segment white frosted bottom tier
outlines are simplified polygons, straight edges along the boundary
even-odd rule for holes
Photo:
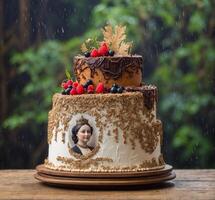
[[[56,140],[60,142],[53,141],[49,146],[49,151],[48,162],[46,166],[53,169],[59,169],[69,171],[80,171],[82,168],[82,171],[113,171],[129,171],[127,170],[136,171],[147,170],[153,168],[159,168],[165,164],[162,161],[162,156],[160,153],[160,145],[157,145],[155,150],[151,154],[144,152],[137,142],[135,149],[132,149],[132,145],[124,144],[122,137],[119,136],[119,140],[117,144],[115,143],[114,138],[106,134],[103,138],[104,142],[103,144],[99,144],[90,154],[84,156],[80,156],[70,151],[70,144],[69,137],[66,136],[65,144],[61,141],[61,137]]]
[[[67,171],[103,172],[116,171],[138,171],[162,168],[165,164],[161,153],[162,131],[162,125],[161,121],[156,119],[156,102],[154,101],[151,109],[147,108],[144,103],[146,100],[144,96],[141,92],[129,92],[121,94],[99,94],[70,96],[58,94],[55,94],[53,98],[53,105],[52,109],[49,113],[48,132],[49,151],[48,158],[45,163],[45,166],[52,169]],[[72,139],[72,129],[81,119],[84,119],[91,126],[93,131],[88,144],[92,148],[90,152],[84,155],[74,152],[72,148],[75,145]]]

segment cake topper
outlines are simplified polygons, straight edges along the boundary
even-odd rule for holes
[[[125,56],[130,54],[133,42],[126,42],[126,26],[118,25],[114,27],[110,26],[112,25],[107,25],[102,29],[102,33],[104,38],[103,41],[97,41],[97,38],[89,38],[81,45],[81,49],[85,56],[86,57],[112,56],[114,56],[114,54],[119,55]]]
[[[117,54],[125,56],[130,54],[130,51],[132,47],[132,42],[126,42],[126,26],[118,25],[117,24],[114,28],[114,30],[111,25],[108,25],[103,28],[105,29],[102,29],[102,32],[104,36],[104,42]]]

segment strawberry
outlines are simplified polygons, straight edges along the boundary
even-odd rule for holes
[[[67,89],[68,88],[68,84],[65,82],[64,81],[61,85],[62,88]]]
[[[108,54],[108,50],[109,52],[108,45],[107,47],[106,43],[102,43],[102,44],[98,50],[99,55],[103,56],[107,56]]]
[[[73,85],[73,81],[72,80],[68,80],[67,83],[68,87]]]
[[[89,85],[87,88],[87,92],[89,93],[93,93],[94,91],[94,86],[93,85]]]
[[[90,57],[98,57],[99,55],[99,54],[97,49],[93,49],[90,55],[92,56]]]
[[[70,92],[70,95],[76,95],[77,93],[76,88],[72,88]]]
[[[84,92],[84,87],[80,84],[79,84],[76,89],[78,95],[79,94],[83,94]]]
[[[104,84],[103,83],[99,83],[96,88],[96,93],[103,93],[104,91]]]
[[[72,86],[74,87],[72,88],[75,88],[80,84],[77,82],[73,82]]]

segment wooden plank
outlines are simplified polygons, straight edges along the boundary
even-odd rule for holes
[[[208,169],[200,170],[193,170],[189,169],[187,170],[174,170],[179,174],[179,178],[178,176],[177,180],[187,180],[191,181],[191,180],[195,181],[193,180],[209,181],[214,181],[215,179],[215,170],[206,170]],[[200,172],[202,173],[199,173]]]
[[[58,199],[62,200],[67,199],[77,199],[75,200],[85,199],[89,200],[94,199],[139,199],[211,199],[215,200],[215,170],[175,170],[177,176],[175,180],[169,183],[164,184],[160,186],[156,186],[138,187],[129,190],[129,188],[122,190],[112,190],[108,191],[87,190],[67,189],[51,187],[42,184],[35,180],[33,176],[36,170],[0,170],[0,199]]]

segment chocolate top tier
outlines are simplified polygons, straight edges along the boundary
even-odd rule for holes
[[[97,77],[95,76],[100,76],[96,78],[101,80],[98,81],[102,81],[103,78],[106,83],[110,81],[111,79],[111,83],[113,82],[122,81],[122,79],[137,79],[137,78],[134,74],[138,75],[138,79],[142,78],[142,66],[143,60],[142,56],[138,55],[135,55],[131,56],[114,56],[92,57],[76,56],[74,59],[74,70],[76,77],[79,82],[83,82],[83,79],[92,79]],[[134,84],[138,87],[142,80],[138,80],[138,84]],[[129,81],[128,82],[125,86],[129,86]],[[88,69],[88,73],[83,72]],[[102,76],[104,77],[99,77]]]

